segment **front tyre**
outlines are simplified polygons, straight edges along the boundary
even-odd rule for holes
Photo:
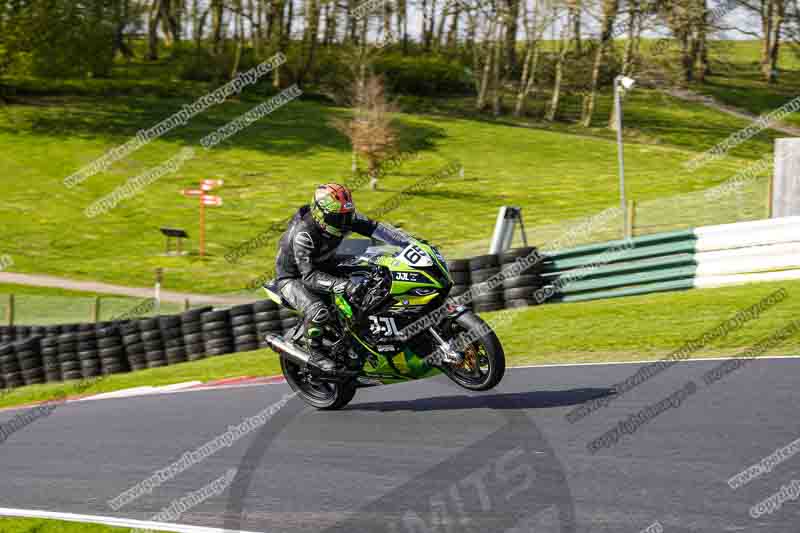
[[[457,343],[460,336],[472,332],[483,333],[470,343],[460,349],[464,355],[464,361],[458,365],[444,363],[440,369],[453,381],[460,386],[469,390],[482,391],[495,387],[503,377],[505,369],[505,360],[504,351],[500,342],[496,335],[486,322],[472,312],[468,311],[460,315],[451,323],[452,337]]]
[[[356,383],[352,381],[343,384],[321,381],[305,371],[297,364],[280,354],[280,360],[282,372],[292,390],[296,392],[306,404],[321,410],[338,410],[346,406],[353,398],[356,392]]]

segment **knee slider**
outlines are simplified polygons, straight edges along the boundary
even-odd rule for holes
[[[330,311],[324,303],[318,302],[309,307],[306,313],[306,321],[318,325],[327,323],[330,317]]]

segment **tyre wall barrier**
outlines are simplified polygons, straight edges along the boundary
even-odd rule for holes
[[[216,311],[210,307],[188,310],[183,314],[85,324],[70,324],[43,326],[0,326],[0,388],[13,388],[31,384],[86,378],[160,367],[236,352],[249,351],[267,347],[265,340],[267,333],[283,333],[298,323],[299,318],[268,300]]]

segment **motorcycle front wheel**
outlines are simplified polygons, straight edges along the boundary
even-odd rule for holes
[[[298,365],[281,354],[280,359],[282,372],[291,389],[297,393],[306,404],[321,410],[337,410],[346,406],[353,398],[356,392],[356,382],[349,382],[344,384],[321,381],[305,371]]]
[[[444,363],[441,369],[450,379],[460,386],[469,390],[480,391],[488,390],[496,386],[503,377],[505,369],[505,360],[504,351],[500,342],[493,330],[479,317],[470,310],[455,318],[451,325],[454,339],[458,339],[461,334],[469,334],[470,332],[481,333],[478,337],[469,344],[458,350],[464,353],[464,361],[459,365]]]

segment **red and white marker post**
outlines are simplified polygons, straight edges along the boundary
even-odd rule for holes
[[[205,206],[221,206],[223,203],[222,197],[206,194],[210,191],[223,185],[223,180],[203,180],[200,185],[200,189],[183,189],[182,194],[186,197],[196,197],[199,199],[200,213],[200,256],[205,256]]]

